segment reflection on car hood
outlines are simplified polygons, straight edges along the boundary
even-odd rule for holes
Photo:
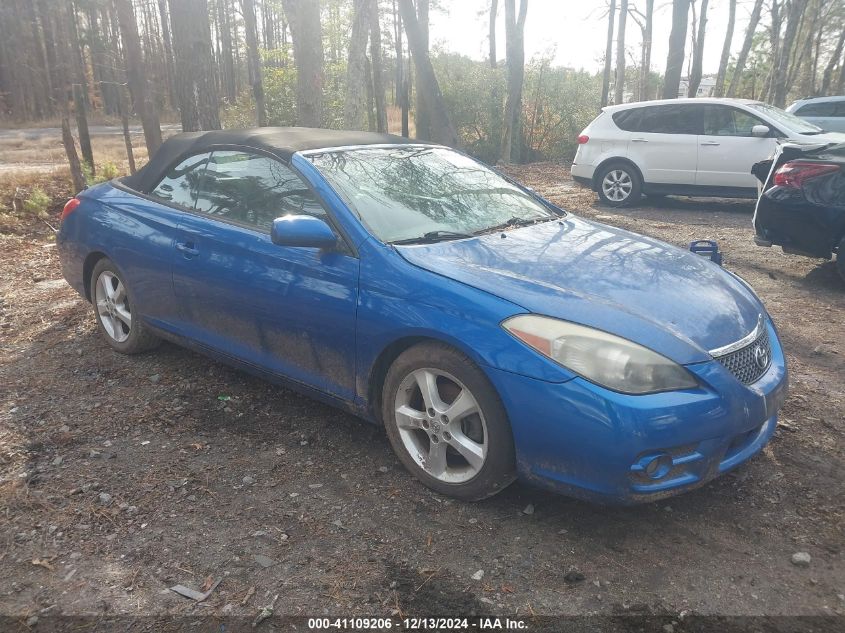
[[[838,144],[845,143],[845,133],[835,132],[825,132],[821,134],[807,135],[794,134],[788,138],[786,142],[804,145],[829,144],[832,143]]]
[[[654,239],[569,215],[561,220],[475,238],[422,245],[396,247],[399,253],[412,264],[483,290],[524,307],[528,311],[552,316],[608,331],[647,346],[682,364],[709,360],[707,351],[737,341],[753,330],[764,309],[754,294],[741,281],[705,258]]]

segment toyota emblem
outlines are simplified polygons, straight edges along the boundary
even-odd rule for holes
[[[761,346],[759,345],[754,348],[754,360],[757,365],[760,369],[764,369],[767,367],[769,360],[769,353]]]

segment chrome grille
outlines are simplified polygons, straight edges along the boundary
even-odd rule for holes
[[[764,324],[757,337],[750,343],[743,347],[723,355],[713,357],[718,361],[739,380],[745,384],[750,384],[756,381],[764,374],[771,364],[771,346],[767,329]]]

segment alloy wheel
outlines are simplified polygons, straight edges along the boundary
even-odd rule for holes
[[[394,404],[396,423],[403,446],[415,462],[431,476],[445,483],[464,483],[475,477],[484,466],[488,450],[488,436],[486,422],[477,400],[469,390],[453,376],[441,370],[421,367],[404,378],[397,391]]]
[[[115,273],[105,270],[98,277],[95,286],[95,298],[98,315],[104,329],[110,338],[119,343],[126,341],[130,336],[132,318],[129,303],[124,284]]]
[[[630,196],[633,189],[633,182],[631,176],[623,170],[619,169],[614,169],[607,173],[601,183],[603,194],[610,200],[614,202],[621,202],[625,200]]]

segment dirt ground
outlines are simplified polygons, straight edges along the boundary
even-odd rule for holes
[[[24,630],[57,615],[255,615],[277,595],[277,615],[447,615],[485,613],[520,615],[650,614],[666,616],[669,630],[683,631],[687,614],[816,616],[845,615],[845,454],[845,287],[831,263],[794,256],[752,244],[751,202],[676,198],[645,200],[640,207],[618,211],[598,206],[592,193],[575,187],[562,167],[541,163],[512,170],[517,177],[563,207],[590,218],[684,245],[695,239],[718,239],[727,267],[747,279],[762,297],[781,332],[791,372],[791,390],[777,434],[763,453],[743,467],[690,494],[631,508],[604,508],[516,484],[493,499],[470,505],[428,492],[401,468],[382,431],[346,414],[169,344],[137,358],[115,354],[97,335],[92,310],[63,282],[50,231],[42,222],[21,233],[0,235],[0,613]],[[178,583],[197,589],[221,581],[205,602],[197,603],[167,590]],[[792,564],[797,551],[812,556],[808,566]],[[823,620],[835,630],[842,620]]]

